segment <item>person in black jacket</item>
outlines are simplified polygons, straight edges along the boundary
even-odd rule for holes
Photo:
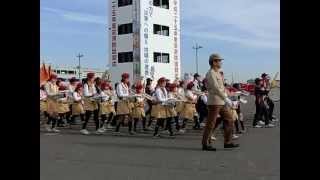
[[[253,122],[253,127],[257,128],[261,128],[263,126],[258,125],[258,121],[264,118],[264,123],[266,127],[274,127],[274,125],[269,123],[270,119],[269,120],[269,115],[265,100],[265,98],[268,92],[263,87],[261,79],[257,78],[255,80],[255,86],[256,84],[255,91],[255,97],[256,113]]]

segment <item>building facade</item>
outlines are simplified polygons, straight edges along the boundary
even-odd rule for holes
[[[77,67],[67,66],[62,66],[50,64],[46,64],[46,68],[47,67],[51,66],[52,71],[57,74],[58,78],[67,79],[71,79],[69,78],[76,77],[78,80],[79,78],[79,70]],[[92,68],[81,68],[81,70],[80,75],[81,79],[86,78],[87,73],[92,72],[94,72],[96,77],[100,77],[101,78],[106,71],[107,70],[102,69]]]
[[[180,79],[181,77],[180,40],[180,0],[110,0],[110,15],[109,19],[110,29],[109,33],[110,41],[110,60],[109,65],[112,82],[120,81],[122,73],[126,72],[130,74],[130,82],[140,77],[149,78],[156,80],[163,76],[171,80]]]

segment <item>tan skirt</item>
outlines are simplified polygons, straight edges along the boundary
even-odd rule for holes
[[[77,102],[77,103],[72,104],[72,115],[78,115],[86,113],[85,112],[83,106],[81,102]]]
[[[47,105],[47,101],[40,101],[40,112],[46,112],[48,108]]]
[[[131,116],[133,118],[141,119],[145,117],[145,114],[144,107],[135,107],[132,109]]]
[[[56,101],[52,99],[48,99],[47,102],[47,111],[49,115],[54,117],[58,115],[57,101]]]
[[[177,116],[177,112],[175,108],[173,107],[168,107],[167,109],[168,113],[168,117],[176,117]]]
[[[182,119],[183,118],[188,119],[190,120],[193,120],[195,115],[196,115],[196,111],[195,104],[187,103],[185,103],[183,110],[182,110],[180,115]]]
[[[130,101],[124,100],[122,100],[118,102],[117,107],[117,112],[116,110],[117,115],[126,115],[130,114],[132,110],[132,105],[133,107],[132,103],[128,102]]]
[[[184,107],[184,103],[182,102],[177,102],[176,105],[175,109],[177,113],[181,113]]]
[[[168,108],[165,107],[165,106],[158,104],[157,105],[153,105],[152,108],[151,112],[151,116],[158,119],[163,118],[167,118],[168,116]]]
[[[88,98],[85,98],[84,100],[84,104],[83,106],[85,111],[93,111],[98,109],[98,103],[94,101],[92,101]]]
[[[57,105],[57,110],[59,114],[61,113],[62,114],[70,111],[69,106],[69,104],[67,103],[62,102],[58,102]]]
[[[110,101],[104,101],[106,102],[101,102],[100,105],[100,115],[104,115],[112,113],[115,115],[115,111],[114,107]]]

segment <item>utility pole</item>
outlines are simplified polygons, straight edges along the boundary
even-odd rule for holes
[[[198,73],[198,50],[204,47],[200,46],[196,43],[196,44],[195,48],[193,45],[193,49],[195,49],[196,55],[196,73]]]
[[[78,70],[79,80],[81,79],[81,72],[80,74],[81,68],[81,59],[84,55],[79,53],[76,57],[78,57],[78,62],[79,62],[78,66]]]

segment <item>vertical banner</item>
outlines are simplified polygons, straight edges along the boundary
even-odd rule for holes
[[[180,31],[180,19],[179,14],[180,16],[179,9],[179,4],[178,0],[173,0],[174,19],[174,37],[173,35],[174,41],[174,69],[175,77],[177,80],[180,76],[180,61],[179,63],[180,57],[180,51],[179,53],[180,45]]]
[[[112,14],[111,19],[111,39],[111,45],[112,53],[111,51],[112,65],[113,67],[117,66],[118,61],[117,56],[117,15],[116,11],[117,5],[117,0],[113,0],[111,6],[111,10]]]
[[[143,56],[141,64],[144,64],[143,68],[144,72],[141,73],[146,77],[150,76],[150,66],[149,57],[150,59],[149,50],[150,50],[149,41],[151,30],[152,28],[150,24],[150,21],[152,17],[153,11],[153,0],[140,0],[141,16],[141,28],[142,26],[141,33],[141,55]]]
[[[133,22],[133,79],[135,79],[140,76],[141,71],[140,68],[140,29],[140,0],[133,0]]]

